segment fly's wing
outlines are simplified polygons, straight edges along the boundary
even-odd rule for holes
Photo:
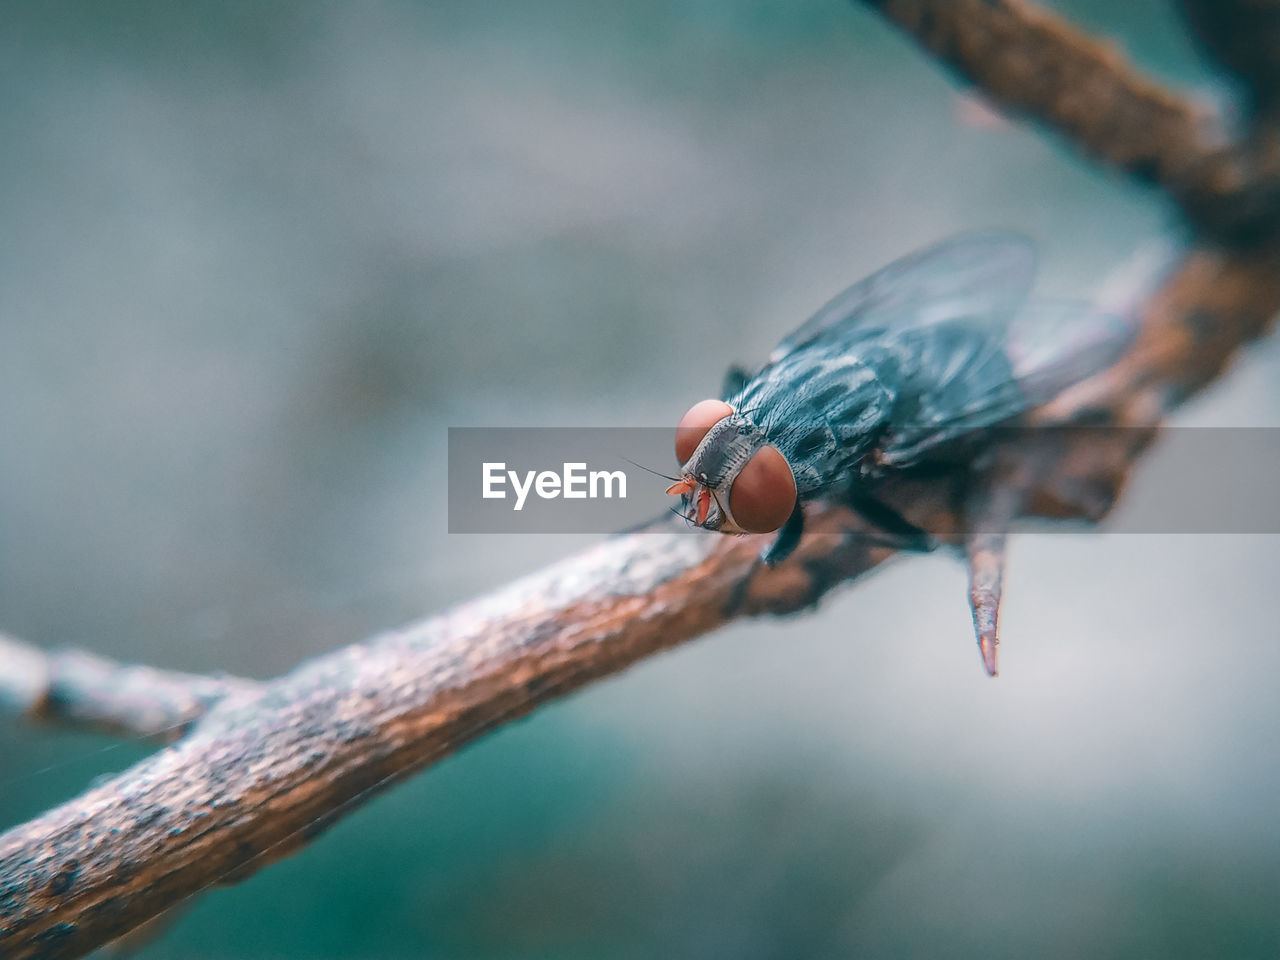
[[[1139,330],[1135,316],[1112,313],[1079,303],[1046,301],[1033,304],[1033,308],[1019,314],[1008,329],[1005,349],[1013,368],[1014,376],[1027,398],[1027,407],[1045,404],[1068,388],[1114,364],[1132,344]]]
[[[1068,388],[1116,362],[1137,333],[1134,321],[1098,311],[1087,304],[1036,302],[1024,309],[1004,331],[998,333],[960,321],[904,334],[897,344],[906,377],[899,405],[888,420],[889,435],[877,458],[887,466],[907,466],[924,458],[942,444],[1005,421],[1049,400]]]
[[[962,234],[896,261],[839,294],[778,345],[768,359],[771,364],[801,348],[826,340],[835,348],[873,334],[933,325],[964,318],[1003,327],[1027,298],[1037,262],[1032,242],[1018,234],[999,232]]]

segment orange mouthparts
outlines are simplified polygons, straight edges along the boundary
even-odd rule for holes
[[[692,507],[687,515],[688,519],[692,520],[699,526],[704,524],[708,516],[712,499],[711,491],[707,487],[702,487],[691,479],[682,479],[668,488],[666,492],[671,495],[688,496],[696,490],[696,519]]]

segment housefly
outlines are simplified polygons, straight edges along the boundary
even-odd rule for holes
[[[956,443],[980,439],[983,430],[1009,421],[1115,362],[1133,338],[1134,325],[1081,304],[1028,301],[1037,262],[1032,242],[1012,233],[964,234],[898,260],[841,293],[780,343],[757,373],[730,371],[721,397],[694,404],[679,422],[675,441],[681,476],[667,491],[683,498],[682,514],[697,526],[729,533],[780,533],[761,555],[767,564],[779,563],[796,547],[804,528],[803,503],[813,499],[839,500],[852,506],[905,547],[927,548],[932,540],[874,497],[875,482],[893,472],[923,466]]]

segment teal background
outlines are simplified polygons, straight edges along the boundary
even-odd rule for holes
[[[863,9],[836,0],[492,3],[134,2],[0,4],[0,628],[31,640],[176,668],[271,677],[303,659],[471,597],[594,541],[588,536],[448,536],[443,485],[447,426],[664,426],[717,386],[728,362],[755,360],[832,293],[895,256],[963,228],[1004,226],[1030,233],[1043,251],[1042,292],[1088,297],[1136,250],[1175,231],[1162,198],[1088,165],[1032,128],[973,123],[974,107],[916,48]],[[939,957],[1265,957],[1280,953],[1280,753],[1275,536],[1022,535],[1012,548],[999,681],[983,676],[970,631],[962,568],[941,555],[903,561],[828,600],[814,616],[733,626],[540,711],[367,804],[308,848],[235,887],[206,892],[143,958]],[[145,745],[6,723],[0,727],[0,828],[18,823],[147,754]],[[1197,60],[1164,2],[1054,4],[1122,45],[1150,71],[1211,103],[1228,95]],[[1269,341],[1178,416],[1183,425],[1280,424],[1280,350]],[[1135,504],[1162,479],[1144,466],[1126,494]]]

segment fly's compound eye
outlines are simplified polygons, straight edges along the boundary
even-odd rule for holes
[[[767,533],[778,529],[787,521],[796,503],[797,491],[793,474],[785,458],[778,449],[770,445],[764,445],[748,460],[734,481],[730,493],[729,508],[736,523],[745,531],[751,533]]]
[[[709,399],[700,402],[691,407],[681,419],[676,430],[675,450],[678,463],[683,464],[687,463],[706,434],[716,423],[734,412],[732,407],[720,400]]]

